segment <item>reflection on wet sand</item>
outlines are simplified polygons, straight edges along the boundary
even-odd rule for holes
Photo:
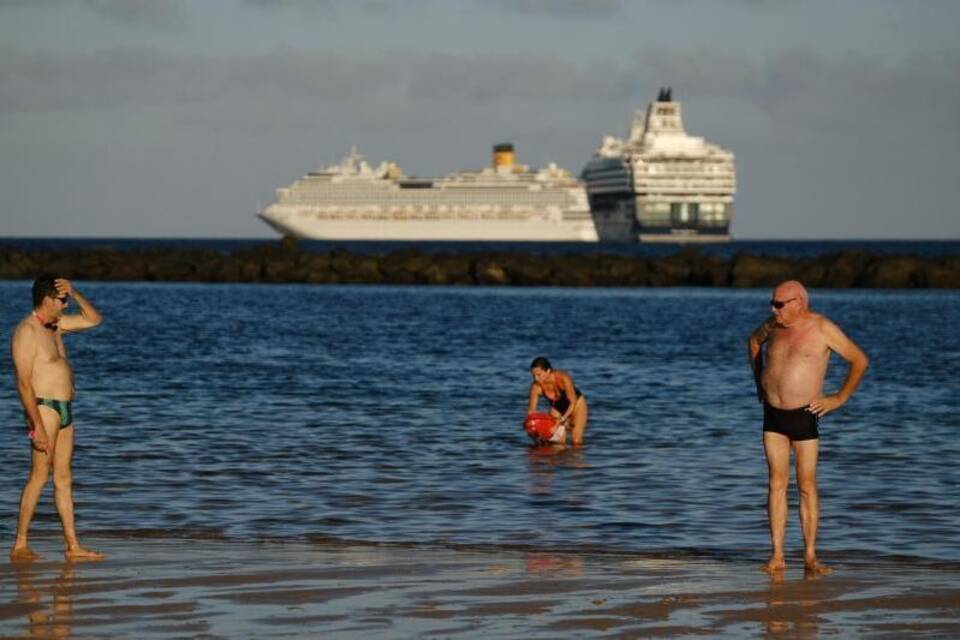
[[[75,635],[100,638],[239,637],[324,637],[443,638],[523,637],[529,640],[603,634],[610,637],[898,637],[918,632],[933,637],[960,637],[960,568],[890,562],[845,563],[837,574],[806,580],[796,568],[770,579],[756,571],[752,561],[714,559],[689,554],[668,556],[483,548],[460,550],[436,547],[256,542],[148,539],[111,539],[111,561],[82,567],[45,562],[17,566],[0,564],[0,637],[65,638]]]
[[[770,638],[788,637],[802,639],[818,638],[820,619],[814,607],[819,603],[819,595],[814,585],[808,584],[820,579],[823,575],[812,572],[805,572],[800,585],[794,585],[788,580],[784,571],[776,571],[770,574],[770,584],[766,600],[766,617],[764,627],[765,637]]]
[[[67,562],[63,564],[58,577],[51,581],[43,576],[47,573],[41,566],[33,563],[13,563],[18,595],[17,602],[27,607],[25,631],[28,638],[61,639],[71,637],[72,609],[71,593],[75,575],[74,563]]]
[[[525,555],[526,570],[527,574],[544,575],[557,574],[565,576],[580,576],[583,569],[583,559],[579,556],[568,556],[548,553],[532,552]]]

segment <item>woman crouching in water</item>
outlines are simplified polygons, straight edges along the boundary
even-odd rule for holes
[[[531,385],[529,395],[528,415],[536,412],[538,400],[541,395],[550,403],[550,414],[560,419],[560,423],[571,434],[572,444],[576,446],[582,445],[588,418],[588,409],[586,397],[576,388],[570,375],[563,371],[553,369],[549,361],[543,357],[536,357],[531,364],[530,369],[534,380]]]

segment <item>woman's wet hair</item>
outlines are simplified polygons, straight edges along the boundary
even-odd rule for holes
[[[538,368],[543,370],[548,371],[552,369],[551,365],[548,359],[544,357],[537,357],[531,362],[530,369]]]
[[[42,274],[33,282],[32,292],[34,309],[38,308],[42,305],[43,301],[46,297],[58,297],[59,293],[55,286],[55,281],[58,277],[48,274]]]

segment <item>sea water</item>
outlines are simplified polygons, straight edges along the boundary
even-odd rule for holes
[[[131,536],[213,536],[231,539],[302,539],[348,543],[357,541],[762,557],[769,545],[766,517],[766,471],[761,444],[761,412],[747,360],[746,335],[769,315],[769,290],[694,289],[625,289],[76,283],[105,315],[101,327],[65,338],[76,377],[74,474],[78,529],[83,533]],[[821,552],[828,558],[852,554],[960,561],[960,337],[960,291],[812,291],[812,306],[835,320],[871,357],[871,367],[854,398],[820,423]],[[523,430],[533,357],[544,356],[571,374],[590,404],[585,447],[552,455],[531,448]],[[0,537],[11,541],[29,456],[9,353],[5,347],[0,395],[0,469]],[[29,282],[1,282],[0,319],[5,338],[31,307]],[[39,535],[58,535],[59,524],[48,487],[32,527]],[[791,487],[788,546],[801,549],[795,489]],[[825,388],[836,391],[846,371],[845,362],[833,357]]]

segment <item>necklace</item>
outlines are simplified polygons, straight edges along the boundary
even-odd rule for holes
[[[45,321],[41,315],[35,311],[33,315],[41,325],[49,330],[54,331],[59,327],[56,323],[50,322]]]

